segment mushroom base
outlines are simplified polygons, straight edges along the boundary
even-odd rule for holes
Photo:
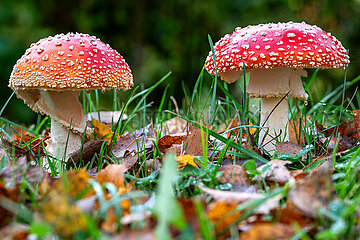
[[[261,98],[261,113],[260,126],[266,127],[260,131],[259,138],[259,145],[267,144],[264,147],[265,150],[271,153],[275,149],[275,145],[277,141],[289,141],[288,128],[288,102],[285,98],[280,102],[281,98]],[[279,103],[278,107],[276,105]]]
[[[70,131],[69,128],[64,127],[63,125],[52,119],[51,120],[51,130],[50,134],[51,138],[46,141],[47,146],[46,147],[47,154],[53,157],[53,161],[56,161],[56,166],[60,166],[60,162],[62,161],[66,162],[71,154],[81,148],[82,140],[81,136]],[[45,162],[43,163],[44,167],[47,167]]]

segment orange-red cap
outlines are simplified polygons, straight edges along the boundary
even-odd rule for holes
[[[349,62],[349,57],[341,43],[335,37],[318,27],[307,24],[303,22],[299,23],[287,22],[289,23],[276,23],[264,24],[242,28],[237,28],[232,34],[226,35],[214,45],[217,69],[219,74],[232,70],[243,70],[243,63],[245,63],[245,68],[248,70],[259,68],[275,68],[280,67],[295,68],[344,68]],[[213,54],[211,50],[205,62],[205,67],[210,74],[215,74],[215,70]]]
[[[128,90],[133,84],[133,77],[130,68],[121,55],[115,50],[95,37],[87,34],[75,33],[70,33],[66,34],[60,34],[40,40],[36,43],[32,44],[23,56],[16,63],[11,74],[9,85],[12,89],[44,89],[60,91],[67,90],[106,89],[119,89]]]

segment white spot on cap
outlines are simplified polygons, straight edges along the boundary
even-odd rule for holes
[[[45,50],[44,49],[43,47],[39,47],[38,49],[37,47],[37,52],[40,53],[41,53]]]
[[[287,37],[291,38],[296,36],[296,34],[294,33],[287,33]]]
[[[244,44],[240,46],[244,49],[249,49],[249,45],[248,44]]]
[[[70,60],[68,64],[69,67],[72,67],[75,63],[71,60]]]
[[[43,61],[47,61],[49,59],[48,54],[45,54],[42,58]]]

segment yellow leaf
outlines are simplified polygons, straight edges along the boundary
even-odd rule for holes
[[[98,121],[96,119],[92,119],[92,122],[94,127],[95,133],[97,137],[110,143],[112,138],[113,138],[113,134],[114,134],[111,128],[110,128],[105,124]],[[116,135],[116,139],[117,141],[120,137],[117,133]]]
[[[183,170],[186,165],[191,165],[198,168],[198,166],[194,161],[194,157],[190,155],[183,155],[176,157],[176,161],[177,159],[179,169]]]
[[[55,191],[51,193],[49,199],[44,203],[40,205],[40,211],[41,215],[44,220],[52,225],[54,229],[57,234],[64,238],[71,238],[74,234],[80,230],[86,230],[87,226],[85,216],[80,208],[71,200],[69,195],[65,194],[59,193]]]

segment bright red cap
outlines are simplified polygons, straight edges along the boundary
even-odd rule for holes
[[[346,66],[349,62],[349,57],[341,43],[335,37],[316,26],[312,26],[305,23],[297,23],[290,22],[286,23],[276,23],[264,24],[242,28],[238,27],[232,34],[226,35],[214,45],[218,74],[232,70],[242,70],[243,66],[243,62],[245,62],[246,69],[250,70],[256,68],[275,68],[279,67],[292,68],[341,68]],[[210,74],[215,74],[214,59],[211,50],[206,60],[205,67]]]
[[[26,52],[17,62],[13,69],[10,79],[9,86],[14,89],[44,89],[61,91],[66,90],[101,89],[119,89],[128,90],[133,84],[133,79],[131,71],[128,65],[120,54],[115,50],[95,37],[87,34],[72,33],[60,34],[40,40],[36,43],[32,44]]]

